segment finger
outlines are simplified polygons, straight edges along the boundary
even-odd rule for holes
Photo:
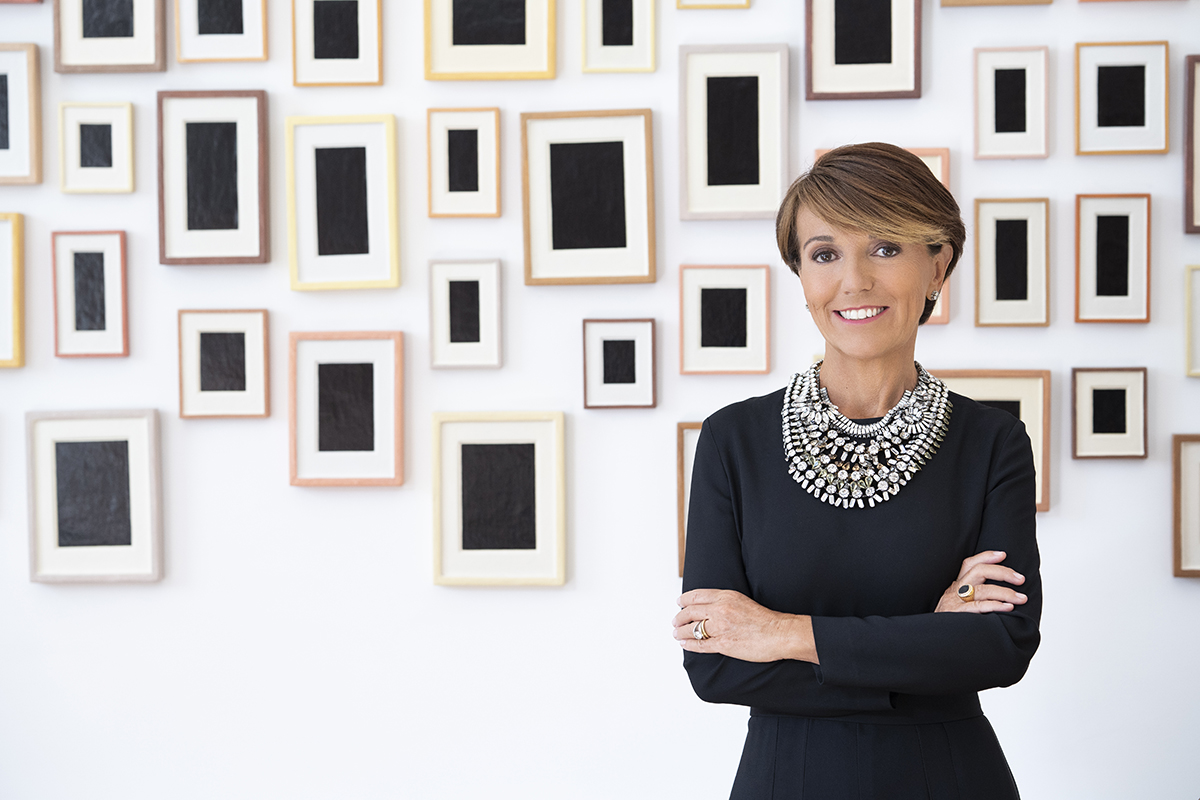
[[[973,610],[977,613],[1008,612],[1013,610],[1014,606],[1009,603],[988,600],[984,601],[977,601],[968,605],[974,606]]]
[[[991,584],[985,584],[976,587],[974,598],[975,602],[992,601],[1005,603],[1016,606],[1026,603],[1028,599],[1026,595],[1010,588]]]
[[[964,576],[960,577],[960,582],[970,583],[974,585],[983,584],[987,580],[998,581],[1015,585],[1022,585],[1025,581],[1025,577],[1015,570],[1009,567],[996,564],[981,564],[973,566]]]
[[[683,641],[689,639],[700,641],[695,638],[696,628],[699,621],[677,626],[673,630],[673,636],[678,640]],[[704,631],[710,640],[714,636],[712,620],[704,619]]]
[[[682,607],[690,605],[706,604],[716,602],[725,590],[705,589],[696,589],[685,593],[677,599],[677,604]]]
[[[1004,560],[1007,554],[1003,551],[988,550],[990,551],[984,551],[964,559],[959,574],[959,580],[962,581],[966,573],[977,565],[984,564],[994,564]]]
[[[678,612],[673,619],[673,626],[679,627],[693,624],[699,620],[708,618],[708,614],[703,607],[693,606],[688,606]]]

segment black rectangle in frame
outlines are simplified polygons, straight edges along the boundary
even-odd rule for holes
[[[462,482],[462,549],[467,550],[533,550],[537,548],[536,527],[536,467],[534,442],[513,444],[461,444]]]
[[[56,501],[58,540],[58,547],[103,546],[130,546],[132,537],[128,440],[111,441],[55,442]]]
[[[995,69],[994,76],[994,112],[996,133],[1022,133],[1027,131],[1026,86],[1027,76],[1025,68]]]
[[[83,38],[125,38],[134,36],[134,0],[82,0],[82,18]]]
[[[360,51],[359,42],[359,0],[314,0],[313,13],[314,59],[358,59]]]
[[[452,40],[454,45],[526,45],[526,0],[452,0]]]
[[[1130,249],[1129,237],[1130,218],[1125,215],[1102,215],[1096,217],[1096,296],[1129,296]]]
[[[188,230],[233,230],[239,227],[238,170],[238,126],[236,122],[188,122],[186,126],[187,224]]]
[[[316,148],[315,154],[318,255],[323,255],[369,254],[368,192],[366,168],[367,155],[365,146],[342,148]]]
[[[1028,301],[1028,219],[996,219],[995,224],[995,273],[996,301]]]
[[[709,186],[726,185],[757,185],[760,181],[759,125],[759,82],[757,76],[707,77],[707,182]]]
[[[451,129],[447,131],[449,185],[447,189],[451,192],[479,192],[478,129]]]
[[[1127,394],[1125,388],[1109,389],[1098,389],[1092,389],[1092,433],[1099,434],[1127,434],[1126,412]]]
[[[834,63],[839,65],[850,64],[886,64],[892,62],[892,0],[834,0]]]
[[[603,384],[631,384],[636,383],[636,340],[603,340]]]
[[[981,399],[976,401],[983,405],[998,409],[1006,412],[1020,420],[1021,404],[1019,400],[991,400]]]
[[[75,331],[106,331],[106,307],[105,260],[103,252],[74,252],[73,259],[75,314]]]
[[[113,164],[112,141],[112,124],[81,124],[79,128],[80,138],[80,154],[79,167],[84,168],[111,168]]]
[[[374,363],[327,363],[318,365],[318,450],[323,452],[336,451],[373,451],[375,438],[374,423]]]
[[[701,347],[746,347],[748,335],[747,321],[748,293],[745,288],[701,288]]]
[[[5,150],[10,149],[9,124],[8,76],[5,74],[0,74],[0,150]]]
[[[1146,123],[1145,97],[1146,93],[1146,69],[1144,65],[1098,66],[1097,85],[1097,127],[1143,127]]]
[[[630,46],[634,45],[633,36],[633,0],[602,0],[602,46]]]
[[[200,376],[200,392],[222,391],[246,391],[246,357],[245,334],[241,332],[200,332],[199,358]]]
[[[622,248],[627,246],[624,167],[624,143],[619,141],[550,144],[551,219],[553,249]]]
[[[198,31],[200,35],[238,35],[244,33],[244,19],[243,0],[198,0]]]
[[[449,307],[450,339],[451,343],[480,343],[480,290],[479,281],[451,280],[449,284]]]

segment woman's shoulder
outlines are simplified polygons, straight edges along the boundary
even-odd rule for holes
[[[1019,416],[1020,406],[1018,401],[998,401],[994,404],[986,402],[981,402],[950,390],[949,395],[951,406],[951,428],[957,428],[972,439],[1003,442],[1011,437],[1015,428],[1024,433],[1025,427]]]
[[[783,398],[786,391],[786,387],[765,395],[752,397],[728,405],[711,414],[705,421],[705,426],[712,431],[728,432],[739,429],[759,427],[764,421],[771,421],[778,427],[782,408]]]

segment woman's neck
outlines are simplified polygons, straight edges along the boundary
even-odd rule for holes
[[[912,349],[883,357],[867,360],[851,358],[829,348],[820,373],[821,384],[826,390],[830,399],[844,416],[853,419],[882,417],[899,402],[905,391],[915,388],[918,379]]]

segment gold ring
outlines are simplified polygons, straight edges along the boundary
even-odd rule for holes
[[[964,602],[969,602],[973,600],[975,593],[975,588],[973,585],[964,583],[958,587],[957,594],[960,600]]]
[[[712,637],[708,634],[705,628],[705,622],[707,621],[702,619],[695,623],[693,627],[693,637],[697,640],[703,641]]]

